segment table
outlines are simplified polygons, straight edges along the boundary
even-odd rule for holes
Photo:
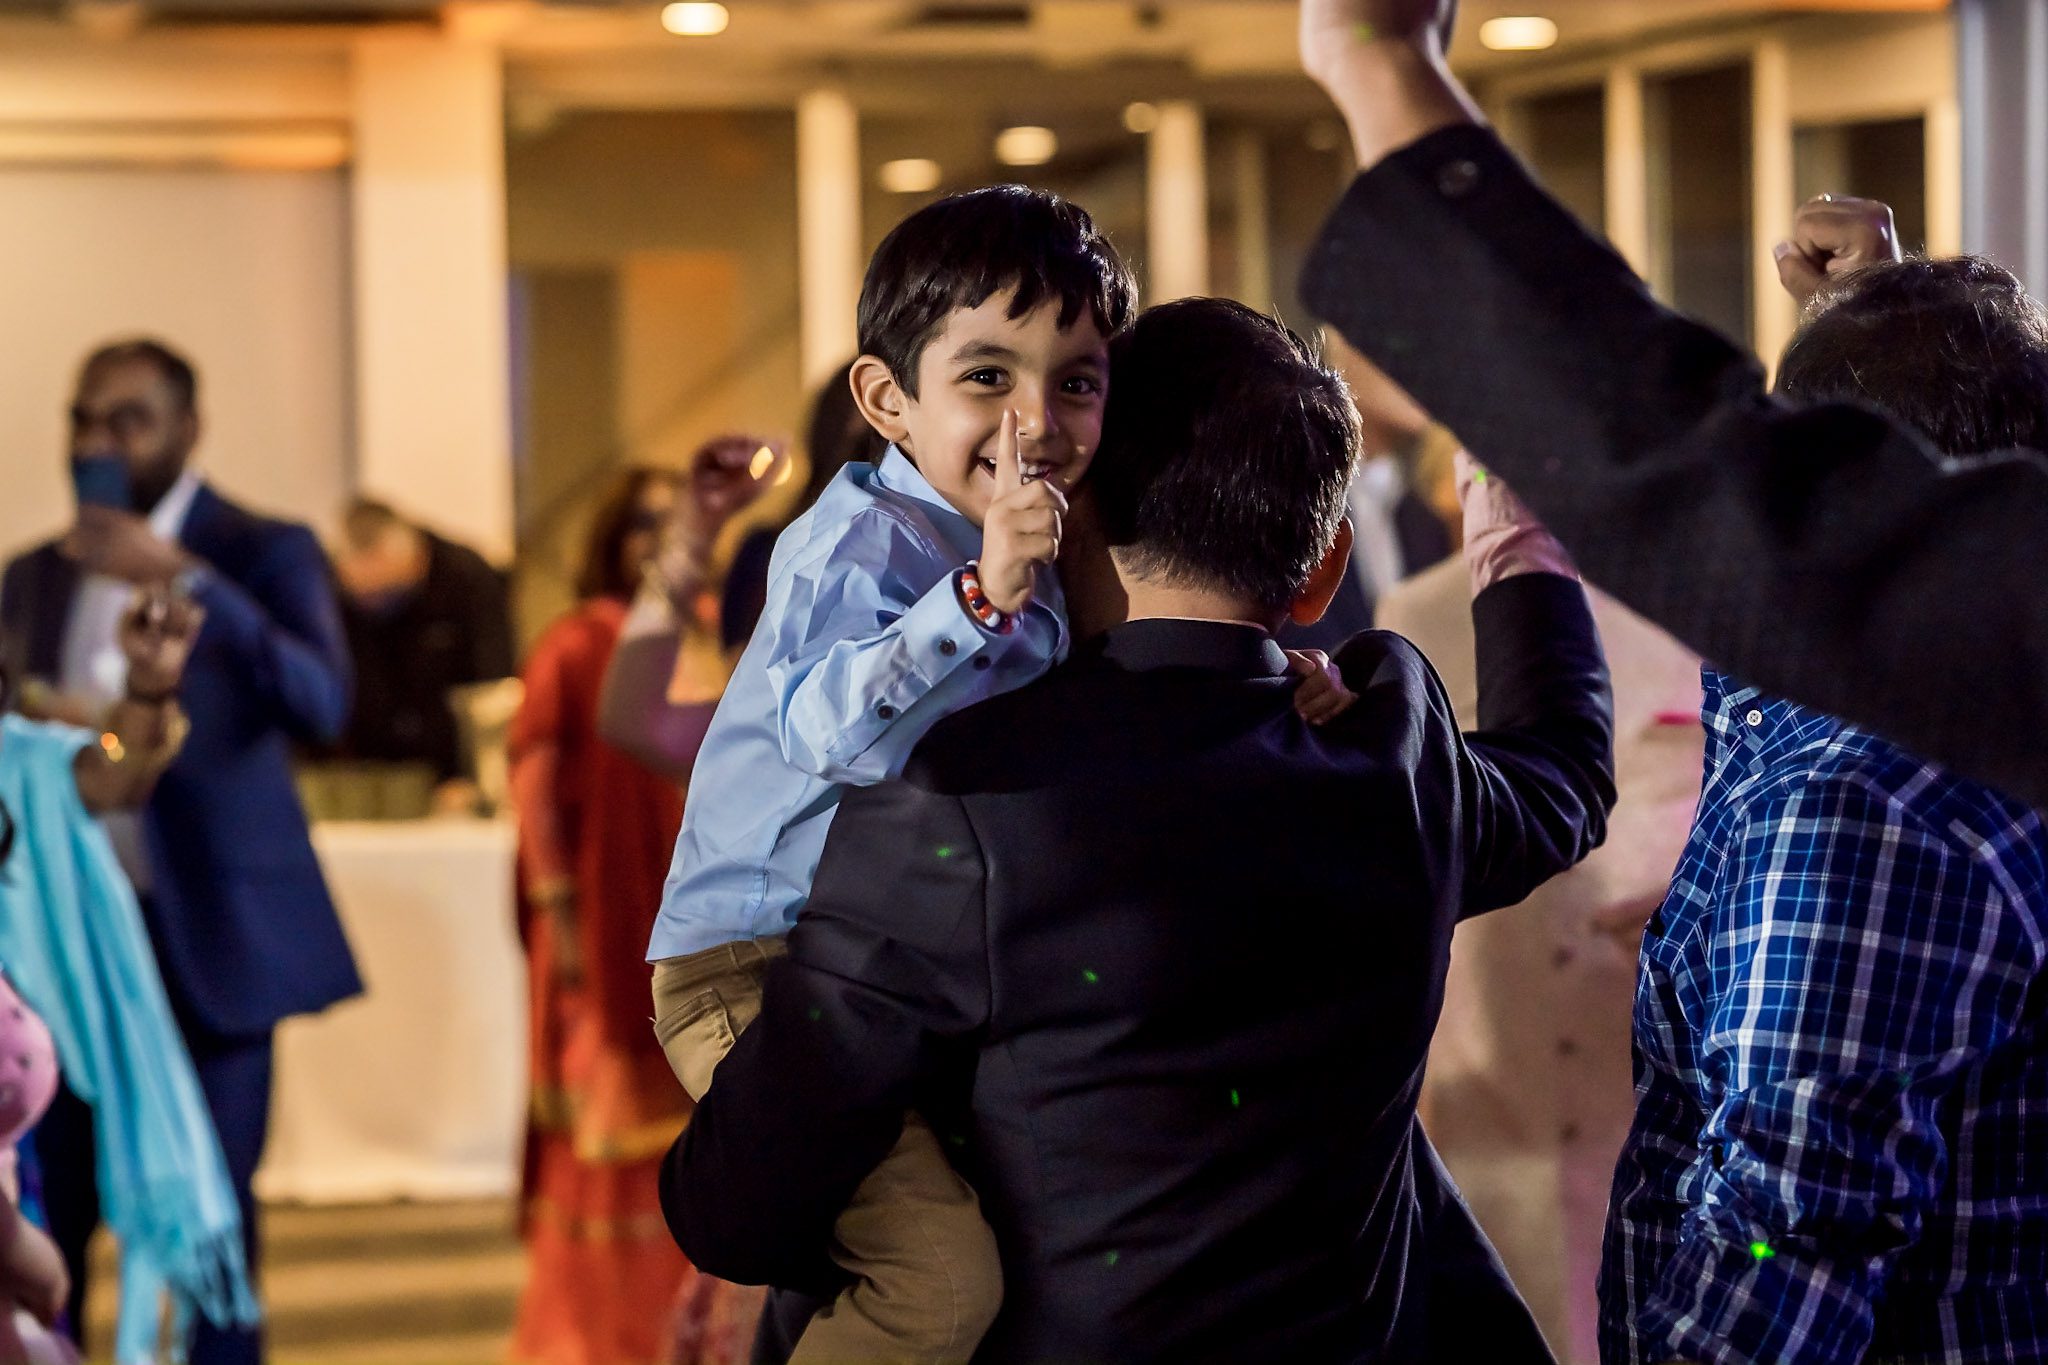
[[[366,984],[365,994],[319,1015],[287,1021],[279,1030],[270,1141],[255,1187],[264,1199],[320,1203],[503,1196],[517,1186],[525,1105],[527,1041],[525,966],[513,921],[514,828],[508,821],[425,820],[398,822],[321,822],[313,838]]]

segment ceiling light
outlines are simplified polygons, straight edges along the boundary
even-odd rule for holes
[[[1480,25],[1479,35],[1481,43],[1489,49],[1497,51],[1537,51],[1549,48],[1557,42],[1559,34],[1557,25],[1550,19],[1537,16],[1512,16],[1492,19]]]
[[[1025,167],[1042,165],[1051,161],[1057,154],[1058,146],[1056,135],[1048,128],[1028,125],[1007,128],[996,137],[994,149],[997,160],[1008,166]]]
[[[884,191],[899,194],[923,194],[934,190],[941,183],[942,170],[938,162],[925,158],[909,158],[884,162],[878,169],[878,182]]]
[[[1158,127],[1160,116],[1157,106],[1148,102],[1138,101],[1127,105],[1123,112],[1123,124],[1128,131],[1135,134],[1148,134]]]
[[[666,31],[677,36],[713,36],[724,32],[730,21],[730,15],[725,5],[718,3],[681,2],[665,5],[661,13],[661,24]]]

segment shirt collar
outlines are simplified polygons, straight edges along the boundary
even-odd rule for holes
[[[187,466],[146,517],[150,528],[158,538],[170,542],[178,541],[198,492],[203,485],[203,480],[195,470]]]
[[[1289,672],[1286,654],[1267,631],[1249,623],[1181,618],[1142,618],[1111,628],[1097,645],[1106,661],[1132,671],[1179,667],[1193,668],[1246,677],[1280,677]]]
[[[881,487],[917,501],[972,529],[972,523],[942,495],[935,489],[896,444],[891,443],[878,463],[873,482]]]
[[[1770,697],[1759,689],[1710,668],[1702,668],[1703,721],[1707,734],[1707,760],[1710,770],[1732,760],[1753,764],[1777,758],[1834,736],[1844,725],[1839,720],[1790,701]]]

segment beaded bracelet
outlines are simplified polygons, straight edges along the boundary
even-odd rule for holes
[[[958,592],[962,603],[969,613],[985,630],[1001,635],[1010,633],[1015,627],[1015,617],[996,608],[986,595],[978,577],[978,561],[970,560],[958,573]]]

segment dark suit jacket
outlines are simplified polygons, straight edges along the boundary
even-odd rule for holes
[[[2038,804],[2048,805],[2048,600],[2041,588],[2041,558],[2048,541],[2048,464],[2031,452],[1948,473],[1913,433],[1875,411],[1852,405],[1793,406],[1766,396],[1757,364],[1720,336],[1657,305],[1625,264],[1547,197],[1489,131],[1459,127],[1430,136],[1360,176],[1330,219],[1305,271],[1303,297],[1521,494],[1574,554],[1587,577],[1744,681],[1880,731],[1906,748]]]
[[[290,773],[293,742],[332,742],[347,716],[351,672],[323,552],[306,527],[259,518],[202,487],[189,512],[180,542],[213,569],[197,596],[207,615],[178,694],[192,722],[190,737],[142,813],[153,883],[144,908],[162,974],[179,1013],[205,1032],[222,1037],[259,1036],[287,1016],[319,1009],[362,989],[316,858]],[[79,570],[51,542],[11,562],[0,585],[0,625],[25,674],[55,681]]]
[[[456,687],[513,676],[516,671],[506,578],[473,549],[426,532],[427,567],[424,579],[403,601],[386,611],[367,610],[341,597],[342,614],[355,673],[354,703],[338,749],[340,757],[381,762],[422,762],[431,766],[437,780],[464,775],[460,728],[450,695]]]
[[[1510,904],[1597,844],[1612,795],[1607,678],[1581,589],[1541,574],[1497,585],[1475,603],[1482,649],[1481,718],[1495,733],[1462,738],[1440,684],[1414,647],[1386,633],[1360,637],[1343,659],[1360,699],[1337,732],[1315,733],[1296,716],[1280,649],[1253,626],[1149,620],[1123,626],[1036,684],[951,717],[918,747],[902,780],[848,793],[836,816],[808,907],[769,979],[763,1016],[741,1038],[664,1169],[664,1207],[683,1250],[712,1275],[829,1289],[828,1235],[836,1215],[916,1106],[931,1117],[980,1191],[1006,1266],[1006,1300],[980,1360],[1322,1361],[1417,1358],[1419,1343],[1392,1339],[1398,1319],[1411,1322],[1430,1181],[1418,1182],[1413,1105],[1459,914]],[[1480,1321],[1521,1327],[1519,1360],[1548,1358],[1511,1289],[1495,1278],[1456,1309]]]

